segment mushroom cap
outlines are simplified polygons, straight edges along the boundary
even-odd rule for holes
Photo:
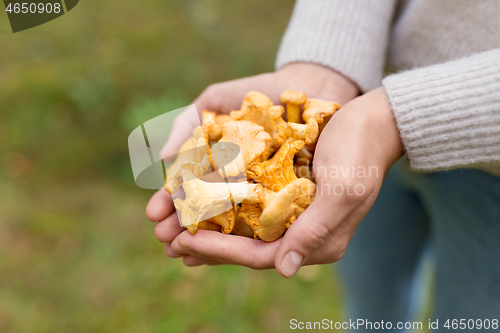
[[[201,124],[203,125],[208,123],[212,123],[215,124],[216,122],[216,113],[211,111],[203,110],[202,113],[201,120]]]
[[[265,127],[267,131],[271,134],[272,140],[272,146],[276,148],[280,147],[284,143],[288,136],[288,127],[285,121],[282,116],[284,112],[284,108],[280,105],[276,105],[269,108],[267,112],[268,112],[268,129]]]
[[[209,230],[216,231],[222,231],[220,230],[226,231],[231,228],[234,224],[234,220],[235,214],[231,213],[224,212],[216,216],[187,226],[186,226],[189,232],[194,234],[199,229]],[[184,200],[180,198],[174,198],[174,205],[176,209],[182,214],[183,209],[185,204]],[[230,232],[223,232],[228,234]]]
[[[236,205],[235,208],[236,216],[235,220],[235,224],[231,234],[250,238],[254,238],[254,232],[250,226],[246,224],[244,220],[239,217],[238,215],[240,207]]]
[[[271,141],[271,135],[265,131],[263,127],[256,124],[250,121],[243,120],[241,121],[233,121],[225,123],[222,127],[222,137],[219,143],[224,142],[230,142],[238,145],[240,148],[241,159],[237,158],[232,162],[226,165],[224,169],[226,176],[237,176],[239,173],[244,172],[250,167],[253,162],[257,161],[265,151],[267,146]],[[241,163],[242,158],[244,164],[243,169]]]
[[[228,164],[237,159],[236,161],[238,164],[238,168],[244,168],[244,162],[241,154],[239,145],[229,142],[220,141],[211,145],[211,154],[213,162],[214,170],[218,170]]]
[[[262,212],[262,209],[259,204],[242,203],[238,210],[238,217],[244,221],[253,231],[254,237],[258,235],[260,224],[259,220]]]
[[[270,98],[264,94],[260,92],[254,91],[249,91],[245,96],[240,110],[244,110],[248,108],[255,109],[266,110],[273,105],[273,104]]]
[[[315,118],[311,118],[306,121],[306,136],[305,138],[306,144],[310,144],[315,143],[317,139],[319,134],[319,127],[317,122]]]
[[[198,178],[204,175],[204,173],[211,167],[211,161],[208,148],[207,138],[203,133],[201,126],[197,126],[193,131],[193,137],[184,143],[180,148],[176,159],[169,168],[166,173],[166,180],[164,188],[171,194],[177,192],[182,182],[182,170],[189,170]]]
[[[305,103],[307,99],[307,97],[305,93],[297,91],[292,89],[288,89],[288,90],[283,91],[280,96],[280,100],[282,103],[289,104],[300,105]]]
[[[270,242],[275,240],[280,237],[289,225],[294,222],[299,215],[310,205],[315,195],[316,187],[311,181],[305,178],[300,178],[291,182],[276,194],[270,203],[266,205],[260,217],[259,237],[263,240]]]
[[[227,114],[219,114],[221,115],[216,115],[215,120],[216,123],[221,126],[224,124],[224,123],[235,120],[229,115]]]
[[[293,169],[293,159],[295,154],[304,147],[305,141],[300,139],[288,138],[282,146],[278,150],[271,159],[253,165],[247,172],[247,177],[248,177],[262,184],[269,189],[274,191],[278,191],[285,187],[287,184],[296,179]]]
[[[208,223],[213,223],[219,225],[221,229],[222,233],[227,234],[231,233],[234,227],[235,223],[235,213],[233,208],[231,206],[231,208],[220,214],[209,218],[205,220]]]
[[[203,133],[208,136],[208,141],[211,142],[215,142],[219,141],[222,136],[222,132],[219,124],[216,123],[216,113],[211,111],[203,110],[201,120],[202,118],[202,125]]]
[[[267,115],[267,111],[273,104],[270,98],[263,94],[259,92],[255,91],[250,91],[245,95],[244,100],[239,111],[231,111],[230,116],[235,120],[246,120],[251,121],[259,125],[264,126],[266,121]]]
[[[317,139],[319,134],[319,127],[317,122],[315,118],[309,118],[305,124],[299,124],[291,122],[286,123],[288,127],[287,131],[289,136],[295,138],[300,139],[304,139],[307,145],[314,143]]]
[[[302,115],[303,120],[306,121],[313,116],[316,119],[317,123],[321,125],[326,120],[337,110],[340,109],[340,105],[338,103],[321,100],[320,99],[308,98],[304,105],[304,111]]]
[[[188,140],[183,143],[179,149],[175,160],[170,166],[167,170],[166,173],[167,180],[173,178],[182,165],[186,163],[191,162],[196,154],[196,150],[193,148],[196,148],[196,141],[197,141],[194,137],[190,137]]]
[[[207,220],[203,220],[205,221],[200,221],[198,224],[198,229],[206,230],[219,231],[219,232],[221,231],[221,227],[219,224],[212,222],[211,222]]]

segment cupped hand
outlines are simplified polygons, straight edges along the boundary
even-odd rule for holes
[[[292,63],[275,72],[261,74],[250,77],[209,85],[193,103],[198,113],[204,110],[214,111],[218,113],[228,113],[233,110],[239,110],[246,93],[253,90],[266,94],[275,104],[280,104],[279,96],[284,90],[291,89],[304,92],[309,97],[334,101],[343,106],[359,94],[357,86],[351,81],[337,72],[326,67],[310,63]],[[174,120],[169,139],[161,151],[161,157],[171,156],[176,154],[179,148],[192,134],[192,130],[201,123],[198,119],[193,119],[193,113],[191,109],[187,109]]]
[[[224,235],[199,229],[197,235],[191,235],[180,225],[170,194],[161,189],[151,199],[146,209],[146,215],[152,221],[160,221],[155,228],[156,237],[165,244],[165,252],[171,257],[183,257],[186,265],[227,263],[240,264],[255,268],[269,268],[274,267],[274,256],[281,241],[266,243],[231,235]],[[249,91],[254,90],[262,92],[272,99],[274,103],[279,104],[279,96],[285,89],[293,89],[305,92],[310,97],[332,100],[344,105],[358,95],[359,91],[354,83],[335,71],[322,66],[306,63],[296,63],[285,66],[279,71],[212,85],[207,88],[194,102],[198,110],[206,109],[223,113],[239,109],[244,96]],[[191,136],[192,129],[197,125],[185,114],[181,114],[176,120],[169,140],[162,151],[162,156],[172,155],[176,153],[181,144]],[[225,254],[234,253],[234,257],[224,257],[217,254],[217,246],[213,247],[209,244],[217,244],[224,247],[251,251],[243,256],[239,255],[241,251],[234,252],[220,249]],[[190,255],[185,242],[186,248],[181,248],[178,240],[188,240],[192,237],[204,237],[202,242],[193,241],[193,248]],[[308,259],[307,263],[317,263],[324,262],[329,255],[318,250]],[[197,251],[197,245],[206,244],[206,248],[201,248]],[[225,237],[219,241],[220,236]]]
[[[403,153],[403,148],[388,100],[383,89],[379,88],[350,102],[335,115],[325,128],[319,140],[313,164],[317,186],[317,194],[312,203],[291,226],[283,237],[271,243],[230,235],[201,230],[195,235],[182,230],[175,214],[169,217],[157,225],[156,234],[159,240],[165,242],[165,252],[171,257],[184,257],[184,263],[189,266],[205,264],[237,264],[247,266],[255,269],[276,268],[280,274],[286,277],[292,277],[302,265],[331,263],[341,259],[357,226],[372,206],[379,192],[383,179],[391,167]]]

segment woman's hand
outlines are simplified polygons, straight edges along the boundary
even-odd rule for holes
[[[278,71],[210,85],[202,93],[193,103],[200,114],[203,109],[220,113],[228,113],[233,110],[239,110],[246,93],[253,90],[266,94],[275,104],[280,104],[279,96],[285,89],[293,89],[304,92],[309,97],[317,98],[334,101],[343,106],[359,94],[357,86],[351,81],[334,70],[319,65],[308,63],[294,63],[285,66]],[[199,119],[192,119],[193,111],[188,109],[175,119],[169,139],[161,153],[162,158],[175,155],[182,144],[192,135],[193,128],[200,125]]]
[[[156,230],[158,239],[166,243],[165,250],[170,257],[184,256],[184,264],[191,266],[205,264],[237,264],[259,269],[275,267],[282,276],[292,277],[302,265],[331,263],[341,259],[354,232],[356,227],[372,206],[379,192],[383,179],[393,164],[399,159],[403,152],[402,145],[393,115],[383,88],[379,88],[354,100],[340,110],[327,125],[319,140],[313,165],[317,184],[317,194],[313,202],[303,214],[295,221],[282,238],[270,243],[203,230],[194,235],[182,230],[175,216],[159,223]]]
[[[196,108],[200,111],[204,109],[225,113],[239,109],[244,96],[249,91],[254,90],[262,92],[271,98],[278,105],[281,92],[290,88],[305,92],[310,97],[335,101],[342,105],[347,103],[358,95],[359,91],[356,85],[348,79],[335,71],[322,66],[306,63],[296,63],[285,66],[279,71],[212,85],[207,88],[195,101]],[[184,256],[184,262],[189,265],[201,263],[198,259],[188,255],[176,253],[169,244],[186,228],[181,227],[170,194],[163,190],[159,190],[151,199],[146,209],[146,215],[152,221],[162,221],[155,227],[155,232],[158,239],[165,244],[165,252],[172,257]],[[162,156],[167,156],[175,154],[182,143],[190,137],[192,130],[196,125],[196,121],[187,118],[187,113],[180,115],[176,120],[169,140],[162,151]],[[203,230],[199,230],[197,235],[207,235],[207,237],[217,237],[217,233],[207,233]],[[237,243],[249,241],[253,244],[254,240],[236,238]],[[266,258],[267,267],[272,267],[272,259]],[[215,263],[218,261],[208,259],[202,263]],[[205,239],[209,243],[218,240]],[[267,244],[260,242],[256,242],[263,246]],[[275,241],[272,246],[276,247]]]

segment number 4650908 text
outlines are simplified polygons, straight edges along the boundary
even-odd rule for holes
[[[39,4],[33,3],[13,3],[15,4],[9,3],[6,9],[7,12],[16,14],[21,13],[33,13],[31,14],[38,13],[61,13],[61,4],[59,3],[51,4],[53,3],[37,3]]]

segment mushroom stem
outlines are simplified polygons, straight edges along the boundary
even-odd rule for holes
[[[258,184],[240,183],[225,183],[229,186],[229,190],[234,203],[239,203],[243,202],[248,203],[259,203],[263,201],[264,197],[263,189],[262,185]]]
[[[184,183],[182,184],[186,197],[184,203],[181,217],[183,225],[186,226],[197,223],[204,219],[208,219],[228,210],[224,208],[232,207],[233,203],[245,202],[256,203],[262,202],[264,197],[262,184],[236,183],[209,183],[195,178],[191,172],[183,170],[183,177]]]
[[[309,118],[306,124],[301,124],[293,123],[289,122],[287,123],[288,127],[289,136],[299,139],[304,139],[306,142],[306,144],[310,144],[314,143],[317,139],[319,130],[317,121],[313,118]]]
[[[300,106],[295,104],[287,103],[286,102],[287,110],[287,121],[291,123],[301,123],[301,119]]]
[[[300,106],[306,102],[307,98],[306,94],[302,92],[296,91],[292,89],[289,89],[282,92],[280,96],[280,101],[285,104],[286,104],[287,108],[287,121],[295,123],[301,123],[301,113]]]

